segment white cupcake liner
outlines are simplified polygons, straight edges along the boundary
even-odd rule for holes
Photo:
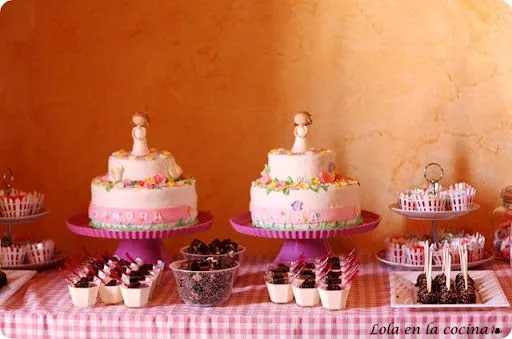
[[[43,205],[44,199],[44,194],[34,192],[26,195],[21,199],[14,199],[6,197],[5,195],[1,197],[0,202],[0,215],[4,217],[11,218],[16,218],[23,217],[35,214],[41,211]]]
[[[428,194],[422,195],[414,194],[414,198],[416,202],[416,207],[418,211],[425,212],[433,212],[442,211],[446,210],[446,204],[447,200],[445,195],[437,194]]]
[[[411,194],[405,193],[400,193],[398,199],[399,197],[399,199],[400,208],[403,210],[412,211],[416,210],[416,204]]]
[[[39,264],[47,262],[51,260],[53,256],[55,245],[52,240],[46,240],[41,242],[27,245],[27,251],[26,255],[28,263],[33,264]]]
[[[407,246],[403,244],[391,243],[388,242],[388,244],[386,248],[386,256],[387,260],[395,263],[399,263],[403,264],[407,263],[407,251],[408,247]]]
[[[462,191],[466,193],[467,195],[467,200],[468,206],[472,204],[474,200],[474,198],[476,194],[476,189],[468,183],[463,182],[461,183],[457,183],[450,186],[450,191]]]
[[[450,204],[450,209],[453,211],[464,211],[469,209],[470,203],[470,198],[466,191],[460,190],[452,190],[448,192]]]
[[[0,252],[1,266],[5,268],[6,267],[17,266],[22,264],[25,262],[26,254],[26,246],[14,247],[11,246],[7,247],[0,247]]]
[[[408,248],[406,252],[407,252],[407,264],[420,266],[424,265],[424,254],[422,250],[420,249],[414,249]]]

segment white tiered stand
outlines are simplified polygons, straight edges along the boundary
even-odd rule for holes
[[[0,225],[7,225],[7,233],[10,239],[12,239],[12,230],[13,226],[18,225],[27,224],[35,221],[42,217],[47,215],[50,212],[47,210],[43,210],[38,213],[31,215],[19,217],[11,218],[13,217],[0,217]],[[51,266],[55,265],[63,261],[67,256],[67,252],[55,249],[54,254],[52,259],[46,262],[38,264],[24,264],[13,266],[2,266],[2,269],[13,270],[13,269],[20,270],[39,270]],[[7,169],[3,176],[3,183],[6,188],[10,189],[12,184],[14,180],[14,176],[11,169]]]
[[[408,210],[401,209],[399,203],[394,203],[388,206],[393,212],[406,217],[406,218],[414,220],[431,221],[431,243],[436,242],[437,226],[437,221],[454,220],[477,210],[481,207],[477,203],[472,203],[467,210],[455,211],[441,211],[431,212]],[[440,165],[436,163],[429,163],[424,170],[424,177],[436,190],[439,181],[443,178],[444,172]],[[417,265],[398,263],[388,260],[386,255],[386,251],[385,249],[378,252],[376,256],[379,261],[390,266],[406,269],[411,269],[418,270],[423,269],[423,265]],[[491,261],[493,259],[493,255],[491,251],[484,251],[484,260],[469,262],[467,267],[475,267]],[[427,174],[428,168],[432,166],[437,166],[441,171],[441,176],[437,179],[430,179]],[[452,269],[459,270],[461,266],[458,264],[452,264]],[[432,265],[433,269],[441,269],[441,265]]]

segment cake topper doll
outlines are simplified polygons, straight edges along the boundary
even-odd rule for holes
[[[146,130],[145,126],[149,125],[150,120],[146,113],[138,112],[132,116],[132,121],[135,126],[132,130],[133,146],[132,151],[132,155],[139,156],[143,156],[149,154],[149,149],[147,143],[146,134]]]
[[[306,137],[308,133],[308,126],[312,124],[312,120],[311,115],[307,112],[298,113],[294,116],[295,130],[294,128],[295,141],[291,151],[294,153],[301,153],[306,152],[308,148],[307,141]]]

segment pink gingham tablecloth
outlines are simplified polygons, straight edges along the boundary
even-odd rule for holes
[[[203,308],[189,306],[181,303],[171,272],[167,272],[148,307],[143,309],[129,309],[121,305],[105,306],[99,302],[95,307],[88,309],[77,309],[72,304],[64,281],[56,271],[41,272],[5,303],[0,309],[0,328],[3,334],[10,338],[240,338],[250,337],[259,338],[280,337],[333,338],[348,337],[355,338],[392,336],[391,331],[398,331],[400,337],[435,337],[426,333],[428,325],[431,332],[436,326],[438,335],[442,335],[446,328],[472,326],[472,331],[482,331],[485,326],[494,331],[488,338],[501,338],[512,329],[512,310],[507,308],[476,310],[451,309],[446,311],[393,309],[390,306],[389,277],[390,268],[376,262],[374,258],[366,255],[361,257],[360,275],[354,283],[350,292],[347,309],[343,311],[328,311],[320,307],[302,308],[294,304],[278,305],[270,303],[262,275],[265,266],[270,258],[251,258],[242,268],[231,297],[227,304],[219,307]],[[505,262],[496,262],[484,269],[494,269],[509,300],[512,300],[512,270]],[[408,326],[418,326],[421,332],[414,336],[404,334]],[[481,338],[481,334],[470,336]]]

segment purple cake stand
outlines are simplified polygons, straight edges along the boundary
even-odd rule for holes
[[[231,226],[238,232],[246,235],[274,239],[284,239],[284,243],[278,255],[273,262],[277,263],[288,262],[297,259],[302,253],[307,258],[315,258],[324,255],[327,251],[331,249],[328,239],[336,237],[348,236],[366,232],[371,230],[377,227],[381,220],[381,216],[372,212],[366,211],[362,211],[363,223],[359,225],[328,230],[314,230],[302,231],[280,230],[258,228],[252,225],[251,217],[249,212],[244,213],[230,219]]]
[[[154,231],[119,231],[93,228],[89,224],[90,220],[86,214],[74,216],[69,218],[66,223],[70,231],[76,234],[89,237],[109,239],[119,239],[120,242],[115,252],[119,257],[127,259],[126,253],[133,257],[138,257],[147,262],[155,262],[160,259],[167,263],[170,258],[167,250],[160,239],[165,238],[169,238],[178,237],[208,230],[213,223],[213,217],[211,213],[202,211],[198,213],[198,222],[191,226],[183,227],[174,229]]]

